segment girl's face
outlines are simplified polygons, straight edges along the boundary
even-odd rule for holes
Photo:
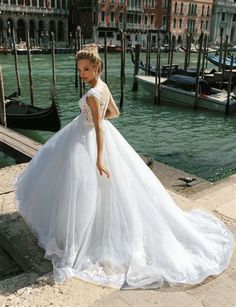
[[[81,78],[84,82],[89,84],[93,84],[93,83],[96,78],[98,69],[97,70],[97,65],[94,65],[90,60],[84,59],[80,59],[77,64],[77,68],[79,72]]]

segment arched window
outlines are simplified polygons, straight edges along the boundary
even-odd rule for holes
[[[210,7],[208,5],[207,10],[207,16],[210,16]]]
[[[177,2],[175,2],[174,11],[175,15],[177,12]]]
[[[202,9],[202,16],[204,16],[204,10],[205,8],[203,4]]]
[[[58,22],[58,41],[64,41],[64,28],[63,23],[60,19]]]
[[[49,24],[49,28],[50,34],[50,36],[52,31],[55,36],[55,23],[52,19]]]
[[[181,3],[180,13],[183,14],[183,3]]]
[[[23,19],[19,19],[17,23],[17,34],[18,42],[22,41],[26,41],[26,32],[25,32],[26,30],[25,23]]]
[[[176,19],[174,19],[173,27],[176,28]]]
[[[30,38],[34,38],[33,39],[35,38],[35,33],[34,32],[35,28],[35,24],[34,20],[30,20],[29,23],[29,34]]]
[[[179,21],[179,27],[181,30],[182,26],[182,17]]]

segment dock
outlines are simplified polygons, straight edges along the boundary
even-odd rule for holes
[[[18,161],[25,162],[29,161],[36,153],[41,147],[42,145],[39,143],[15,131],[1,125],[0,126],[0,149],[10,156],[11,156],[18,160]]]

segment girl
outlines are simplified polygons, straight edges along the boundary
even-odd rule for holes
[[[38,239],[39,245],[45,249],[45,257],[52,260],[55,281],[61,282],[72,276],[94,283],[119,288],[160,288],[164,282],[170,285],[199,283],[208,276],[219,274],[228,266],[232,254],[234,241],[231,233],[224,224],[211,214],[200,210],[194,210],[190,212],[183,212],[174,202],[156,177],[139,156],[107,119],[119,116],[119,111],[106,84],[100,78],[102,63],[95,45],[89,45],[77,53],[77,64],[81,79],[91,87],[80,100],[81,114],[49,140],[31,161],[16,182],[16,202],[19,212]]]

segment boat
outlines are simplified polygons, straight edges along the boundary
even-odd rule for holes
[[[17,99],[13,97],[14,95],[9,96],[5,98],[6,117],[7,127],[12,128],[26,129],[35,130],[49,131],[56,132],[60,130],[61,126],[61,122],[60,118],[61,114],[59,105],[57,101],[57,98],[55,94],[55,90],[51,89],[51,106],[47,108],[42,108],[27,104],[24,103]]]
[[[12,51],[8,48],[3,46],[0,46],[0,54],[4,54],[5,55],[11,52]]]
[[[198,53],[199,52],[197,48],[195,46],[191,46],[190,51],[192,53]],[[179,50],[183,52],[186,52],[188,50],[186,48],[180,45],[180,49]]]
[[[26,42],[21,42],[20,44],[16,44],[15,47],[16,50],[18,55],[27,54],[28,50],[27,52],[27,46]],[[42,49],[41,47],[37,46],[32,46],[31,48],[30,46],[30,50],[29,48],[31,54],[41,54],[43,50]],[[14,49],[10,52],[13,54],[14,54]]]
[[[185,106],[193,107],[196,101],[195,93],[196,87],[196,78],[190,76],[180,75],[175,74],[168,78],[161,78],[160,93],[160,98],[161,102]],[[199,79],[199,94],[197,98],[197,106],[200,108],[216,111],[225,112],[227,104],[227,96],[228,96],[226,91],[210,87],[207,81],[203,79]],[[155,81],[155,77],[151,76],[145,76],[137,75],[136,77],[140,85],[146,90],[153,95],[155,95],[156,89]],[[229,112],[231,113],[236,112],[236,97],[232,92],[229,97]]]
[[[208,54],[207,58],[209,62],[210,62],[215,65],[218,66],[220,65],[220,59],[219,55],[215,54]],[[223,55],[221,59],[222,67],[225,67],[225,69],[230,69],[231,63],[231,57],[226,57],[225,62],[224,64],[224,59]],[[236,69],[236,58],[233,59],[232,68],[235,69]]]

